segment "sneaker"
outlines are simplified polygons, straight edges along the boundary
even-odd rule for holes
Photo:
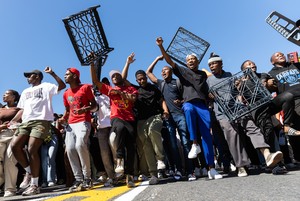
[[[124,166],[123,159],[119,158],[117,160],[117,165],[115,169],[115,172],[118,173],[124,173]]]
[[[147,181],[148,179],[148,177],[142,174],[140,176],[139,174],[138,181]]]
[[[169,170],[167,174],[168,177],[172,177],[176,174],[175,173],[173,170]]]
[[[158,170],[162,170],[166,168],[165,163],[161,160],[157,160],[157,168]]]
[[[188,158],[191,159],[196,158],[199,153],[201,152],[201,148],[200,148],[199,144],[192,144],[192,147],[189,153],[188,154]]]
[[[43,182],[41,186],[43,188],[47,187],[48,185],[48,183],[47,182]]]
[[[245,168],[243,167],[239,167],[238,170],[238,177],[244,177],[248,176],[248,175]]]
[[[196,167],[194,171],[194,175],[197,177],[200,177],[201,175],[201,169],[197,167]]]
[[[195,181],[196,179],[196,178],[195,174],[189,174],[188,177],[188,181]]]
[[[118,165],[115,169],[115,172],[118,173],[124,173],[124,167],[122,165]]]
[[[231,163],[230,164],[230,170],[232,171],[236,171],[237,167],[236,169],[236,166]]]
[[[113,180],[109,178],[104,184],[104,187],[114,187],[114,183],[115,184]]]
[[[82,181],[75,181],[71,187],[69,188],[69,192],[77,192],[82,191],[82,184],[83,186]]]
[[[85,179],[82,184],[82,188],[85,190],[89,190],[92,189],[93,185],[93,183],[91,179]]]
[[[34,185],[30,185],[22,194],[22,196],[28,196],[35,195],[40,193],[40,188],[38,186]]]
[[[218,173],[214,168],[211,168],[208,172],[208,178],[211,179],[221,179],[224,177]]]
[[[131,175],[126,175],[126,183],[128,188],[132,188],[135,187],[134,180],[133,181],[133,176]]]
[[[32,174],[26,173],[24,177],[22,182],[19,187],[22,189],[25,189],[29,187],[31,182],[31,175]]]
[[[287,169],[285,167],[281,167],[278,165],[272,169],[272,174],[276,175],[280,175],[288,173]]]
[[[107,180],[107,179],[106,175],[102,175],[97,179],[97,183],[98,182],[102,184],[104,184]]]
[[[164,177],[164,173],[162,172],[158,172],[157,176],[158,174],[157,178],[158,176],[158,179],[163,179]]]
[[[181,180],[182,179],[182,175],[180,171],[176,171],[175,176],[174,174],[174,179],[177,180]]]
[[[266,161],[267,168],[268,167],[274,167],[277,163],[281,161],[283,157],[283,155],[281,151],[278,151],[274,153],[270,153],[267,158]]]
[[[61,185],[65,183],[65,180],[63,179],[59,179],[57,182],[58,185]]]
[[[48,182],[48,187],[56,186],[55,185],[55,183],[53,182]]]
[[[289,163],[285,165],[287,169],[293,169],[298,168],[296,167],[298,166],[293,163]]]
[[[201,174],[203,177],[207,177],[208,176],[208,172],[206,168],[205,167],[201,169]]]
[[[149,180],[149,185],[153,185],[158,184],[159,181],[157,177],[155,176],[151,176],[151,178]]]
[[[9,191],[5,191],[4,196],[5,197],[11,197],[16,195],[16,192]]]

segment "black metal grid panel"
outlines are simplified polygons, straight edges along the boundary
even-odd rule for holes
[[[186,56],[192,53],[196,54],[198,59],[200,63],[210,45],[207,41],[204,40],[183,28],[184,27],[179,27],[179,28],[176,33],[166,51],[170,56],[170,57],[181,64],[186,66]]]
[[[113,48],[110,48],[107,41],[102,24],[101,23],[97,10],[100,5],[92,7],[87,9],[76,14],[74,14],[64,19],[63,20],[66,29],[80,63],[84,66],[89,65],[92,60],[98,59],[106,56],[109,52],[113,50]],[[88,55],[92,52],[96,53],[95,54],[95,58],[91,59]]]
[[[266,22],[274,29],[278,32],[284,37],[291,42],[292,42],[295,44],[300,46],[300,35],[299,28],[297,27],[295,22],[283,15],[275,11],[274,11],[266,18]]]
[[[246,69],[245,71],[241,71],[228,78],[229,79],[224,80],[210,88],[210,92],[215,96],[215,100],[218,105],[231,122],[238,119],[256,109],[268,103],[272,99],[272,95],[270,93],[263,85],[259,79],[254,72],[250,69]]]

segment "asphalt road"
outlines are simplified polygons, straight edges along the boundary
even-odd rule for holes
[[[146,183],[141,183],[135,188],[131,190],[124,186],[109,188],[105,188],[102,186],[96,185],[94,190],[69,194],[64,186],[58,186],[42,189],[41,194],[25,197],[20,195],[8,198],[1,197],[0,200],[20,200],[24,201],[28,200],[35,201],[41,200],[54,201],[56,200],[63,201],[111,200],[126,201],[132,200],[137,201],[141,200],[146,201],[152,200],[159,201],[180,201],[187,200],[191,201],[195,200],[199,201],[203,200],[208,201],[229,201],[234,200],[267,201],[271,200],[276,201],[282,200],[287,201],[300,201],[300,166],[284,175],[275,175],[263,173],[252,169],[248,177],[239,178],[233,174],[226,176],[222,179],[218,180],[209,180],[206,178],[200,178],[197,180],[192,182],[184,181],[175,181],[172,179],[164,179],[157,185],[148,186]],[[132,195],[133,192],[138,192],[138,195]]]
[[[150,186],[136,197],[135,196],[135,201],[145,200],[166,201],[184,201],[182,200],[197,201],[234,201],[238,200],[240,201],[244,200],[255,201],[295,201],[300,201],[300,170],[298,167],[297,170],[290,171],[285,175],[277,175],[255,172],[247,177],[240,178],[236,176],[231,176],[218,180],[208,180],[205,178],[201,178],[195,181],[191,182],[184,181],[180,182],[170,182],[165,184]]]

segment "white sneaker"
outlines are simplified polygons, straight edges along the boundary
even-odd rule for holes
[[[16,196],[16,192],[10,191],[5,191],[4,196],[5,197],[9,197]]]
[[[188,154],[188,158],[191,159],[196,158],[199,153],[201,152],[201,148],[200,148],[199,144],[192,144],[192,147],[189,153]]]
[[[115,168],[115,172],[118,173],[123,173],[124,171],[124,167],[122,166],[118,166]]]
[[[231,163],[230,164],[230,170],[232,171],[236,171],[236,166]]]
[[[196,180],[196,176],[193,174],[189,174],[188,177],[188,181],[195,181]]]
[[[31,174],[27,173],[26,173],[24,177],[22,182],[19,187],[22,189],[25,189],[29,187],[30,186],[31,178]]]
[[[48,187],[56,186],[55,185],[55,183],[53,182],[48,182]]]
[[[238,177],[244,177],[248,176],[248,175],[244,167],[239,167],[238,170]]]
[[[147,181],[148,179],[148,177],[143,174],[141,174],[140,176],[139,174],[138,181]]]
[[[162,170],[166,168],[165,163],[161,160],[157,160],[157,168],[158,170]]]
[[[121,158],[117,158],[117,164],[115,170],[116,173],[124,173],[124,160]]]
[[[218,173],[214,168],[212,168],[208,171],[208,175],[209,179],[221,179],[224,177]]]

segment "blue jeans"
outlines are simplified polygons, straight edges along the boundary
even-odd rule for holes
[[[210,133],[211,120],[210,119],[210,113],[208,107],[203,103],[199,101],[196,102],[186,102],[184,103],[182,108],[184,112],[189,133],[190,133],[190,140],[196,140],[200,141],[201,140],[200,135],[201,134],[202,139],[202,143],[203,153],[206,161],[209,166],[215,165],[214,164],[214,154],[213,150],[212,137]]]
[[[56,174],[56,162],[55,162],[57,150],[58,148],[58,139],[56,135],[57,134],[52,134],[51,140],[47,143],[42,144],[41,149],[41,153],[42,173],[42,178],[43,182],[54,182],[55,184]]]
[[[176,128],[180,137],[182,148],[183,146],[183,152],[186,166],[186,170],[188,174],[191,174],[193,170],[192,164],[192,160],[188,160],[188,154],[191,147],[190,141],[189,140],[187,127],[185,118],[184,114],[171,114],[168,120],[163,121],[169,132],[169,137],[172,154],[171,158],[172,158],[170,163],[173,162],[176,166],[179,171],[182,171],[182,169],[180,157],[177,144],[176,132]]]

